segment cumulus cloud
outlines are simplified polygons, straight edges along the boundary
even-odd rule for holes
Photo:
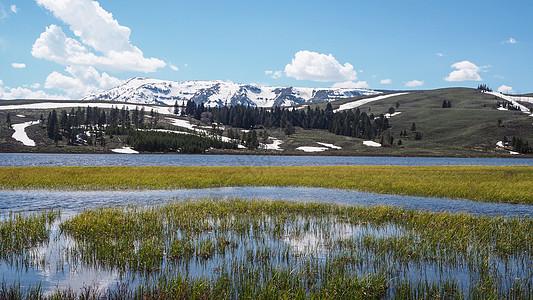
[[[111,76],[107,72],[154,72],[168,65],[162,59],[145,57],[142,51],[131,43],[130,38],[131,32],[130,28],[120,25],[113,15],[103,9],[97,1],[91,0],[35,0],[39,5],[48,10],[58,19],[65,23],[69,28],[73,35],[68,37],[60,26],[53,24],[47,27],[41,34],[34,43],[31,52],[34,57],[54,62],[65,67],[65,73],[55,71],[48,75],[44,87],[48,89],[55,89],[65,92],[69,98],[78,98],[91,93],[114,87],[122,83],[118,78]],[[177,67],[170,63],[170,68],[177,71]]]
[[[21,69],[26,68],[26,65],[23,63],[13,63],[11,64],[13,68],[17,69]]]
[[[513,88],[509,86],[505,85],[501,85],[497,90],[498,92],[506,94],[513,94],[514,92]]]
[[[413,81],[409,81],[405,83],[405,86],[408,87],[418,87],[423,85],[424,83],[424,81],[416,80],[411,80]]]
[[[459,81],[481,81],[482,79],[479,73],[484,69],[468,61],[462,61],[454,64],[450,67],[457,69],[456,71],[452,71],[444,80],[454,82]]]
[[[309,51],[298,51],[295,55],[291,63],[286,65],[285,70],[286,76],[294,78],[298,80],[307,80],[324,82],[347,81],[352,81],[357,80],[357,74],[352,64],[346,63],[342,65],[334,58],[332,54],[327,55]]]
[[[509,44],[517,44],[518,42],[517,40],[511,37],[509,39],[502,42],[502,43],[506,44],[504,43]]]
[[[63,96],[48,94],[41,90],[37,91],[33,91],[27,88],[18,87],[16,88],[2,87],[0,84],[0,99],[6,100],[19,99],[51,99],[56,100],[65,99],[65,97]]]
[[[443,57],[446,55],[442,53],[436,53],[436,56]]]
[[[270,76],[270,77],[274,79],[278,79],[282,77],[282,71],[275,71],[268,70],[264,72],[266,73],[265,74]]]
[[[143,57],[143,53],[138,49],[135,51],[127,51],[123,52],[117,51],[110,51],[104,56],[99,56],[91,52],[80,42],[72,38],[67,37],[61,28],[56,25],[50,25],[40,36],[35,42],[32,49],[32,54],[34,57],[49,60],[65,66],[72,65],[79,65],[92,66],[99,69],[115,72],[128,71],[153,72],[166,65],[163,61],[155,58],[148,59]]]
[[[123,81],[117,78],[111,76],[104,72],[101,75],[94,67],[76,66],[70,66],[65,69],[71,76],[67,76],[55,71],[50,74],[46,79],[45,85],[44,87],[48,89],[56,89],[64,92],[72,99],[78,99],[89,94],[115,87],[123,83]]]
[[[40,83],[35,83],[30,86],[30,87],[34,89],[37,89],[41,87]]]
[[[390,84],[392,83],[391,79],[383,79],[379,82],[383,85],[386,84]]]
[[[18,14],[18,9],[16,5],[14,4],[10,6],[10,8],[11,12],[16,14],[17,12]]]
[[[153,72],[167,65],[165,62],[156,58],[145,58],[142,51],[131,43],[129,39],[131,32],[129,28],[121,25],[113,18],[112,14],[104,10],[97,1],[87,0],[36,0],[38,4],[52,12],[54,16],[70,26],[69,28],[80,41],[67,37],[61,28],[56,25],[49,26],[35,42],[32,51],[32,56],[49,60],[64,65],[80,65],[93,66],[99,69],[116,72],[127,71]],[[85,45],[89,46],[97,52],[104,55],[98,55],[90,51]]]
[[[356,82],[352,81],[345,81],[347,82],[342,82],[336,83],[332,85],[332,88],[349,88],[353,89],[358,88],[369,88],[369,86],[367,82],[365,81],[360,81]]]
[[[176,66],[172,64],[169,64],[171,69],[175,71],[179,71],[179,68]]]

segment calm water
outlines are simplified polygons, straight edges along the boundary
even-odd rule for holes
[[[533,205],[524,205],[493,203],[489,203],[441,198],[431,198],[391,195],[386,195],[345,190],[318,188],[286,187],[225,187],[219,188],[192,190],[119,191],[57,191],[41,190],[19,191],[0,191],[0,214],[4,215],[10,212],[31,211],[40,211],[44,209],[61,209],[63,215],[72,215],[86,208],[90,208],[106,206],[121,206],[133,204],[145,205],[158,204],[173,200],[181,200],[189,198],[207,197],[226,198],[268,199],[275,200],[325,202],[346,205],[362,205],[366,206],[385,205],[440,212],[445,211],[456,213],[464,212],[472,214],[512,217],[533,217]]]
[[[201,197],[269,199],[276,200],[325,202],[346,205],[365,205],[370,206],[383,204],[409,208],[436,211],[463,212],[482,215],[533,217],[533,206],[475,202],[461,200],[383,195],[352,191],[317,188],[277,187],[227,187],[221,188],[194,190],[118,191],[58,191],[40,190],[18,191],[0,191],[0,219],[15,211],[40,211],[44,209],[61,209],[63,220],[87,208],[135,204],[142,205],[155,205],[173,201]],[[71,287],[76,291],[95,283],[102,289],[113,286],[123,280],[129,281],[132,277],[128,275],[124,278],[115,270],[103,269],[74,262],[68,259],[69,248],[74,246],[76,242],[60,234],[56,223],[51,234],[50,245],[36,249],[37,257],[46,257],[47,263],[43,266],[17,267],[0,260],[0,271],[8,284],[19,282],[24,286],[35,286],[40,285],[45,293],[53,292],[57,287],[64,288]],[[400,269],[398,276],[417,280],[427,278],[431,281],[439,281],[443,275],[460,281],[462,288],[467,288],[471,281],[470,272],[462,267],[455,267],[442,270],[430,264],[419,265],[414,264],[406,270]],[[296,239],[287,238],[269,246],[276,248],[290,246],[293,251],[297,252],[306,247],[321,247],[321,236],[304,235]],[[214,276],[220,259],[209,263],[194,262],[185,269],[190,276]],[[333,232],[348,239],[357,235],[353,228],[345,228],[337,224]],[[402,235],[402,228],[387,228],[376,231],[377,236],[391,234]],[[516,277],[529,276],[530,269],[518,269]],[[231,255],[221,260],[227,263],[231,261]],[[183,268],[173,272],[185,272]],[[325,256],[319,252],[317,258]],[[251,247],[256,244],[250,242]]]
[[[489,166],[508,165],[524,165],[533,166],[533,159],[505,158],[443,158],[421,157],[350,157],[328,156],[269,156],[247,155],[180,155],[146,154],[139,155],[123,154],[40,154],[18,153],[0,154],[0,167],[17,166],[303,166],[346,165],[385,165],[408,166],[443,165],[485,165]]]
[[[457,213],[464,212],[471,214],[512,217],[533,217],[533,206],[491,203],[484,203],[462,200],[385,195],[352,191],[317,188],[279,187],[227,187],[220,188],[193,190],[127,191],[58,191],[40,190],[18,191],[0,191],[0,220],[10,212],[24,212],[41,211],[45,209],[61,209],[63,218],[67,218],[87,208],[135,204],[142,205],[154,205],[183,199],[202,197],[262,199],[325,202],[346,205],[389,205],[414,209]],[[0,154],[0,167],[13,166],[263,166],[378,165],[416,166],[433,165],[524,165],[533,166],[533,159],[456,158],[357,157],[307,156],[253,156],[231,155],[143,155],[99,154],[95,155],[59,154]],[[0,260],[0,271],[7,283],[19,282],[24,286],[41,284],[44,291],[51,292],[57,287],[71,286],[74,290],[96,283],[103,289],[120,281],[120,276],[114,271],[96,270],[66,263],[62,249],[73,242],[60,238],[57,242],[54,237],[58,236],[58,226],[53,229],[51,246],[37,250],[48,258],[49,262],[45,267],[18,268]],[[465,277],[454,270],[455,278]],[[416,277],[422,271],[413,270]],[[426,270],[429,266],[422,266]]]

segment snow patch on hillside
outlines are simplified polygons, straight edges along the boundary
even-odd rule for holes
[[[298,150],[306,152],[322,152],[328,150],[328,148],[324,147],[305,146],[301,146],[296,148],[296,150]]]
[[[342,149],[342,147],[333,145],[333,144],[326,143],[320,142],[316,142],[319,144],[326,147],[333,149],[338,149],[338,150]]]
[[[338,109],[334,110],[334,112],[337,112],[345,110],[353,109],[358,107],[372,102],[389,98],[404,95],[409,93],[407,92],[403,92],[401,93],[397,93],[382,95],[354,101],[352,102],[346,103],[341,105]]]
[[[379,143],[372,141],[363,141],[363,143],[365,146],[374,147],[380,147],[383,146]]]
[[[112,152],[122,154],[138,154],[139,152],[135,150],[130,147],[121,147],[123,148],[113,149],[111,150]]]
[[[29,138],[25,130],[28,127],[32,125],[39,124],[39,121],[28,121],[30,122],[26,122],[17,124],[13,124],[12,127],[15,131],[11,137],[20,142],[21,142],[26,146],[34,147],[36,145],[35,141]]]
[[[387,113],[384,115],[386,118],[390,119],[390,118],[398,115],[402,113],[400,112],[395,112],[391,114]]]
[[[283,150],[280,146],[283,142],[282,140],[271,137],[268,138],[273,141],[273,143],[267,144],[268,143],[262,144],[264,148],[264,149],[268,150],[283,151]]]
[[[518,101],[522,102],[531,103],[533,104],[533,97],[527,97],[513,96],[505,95],[501,93],[492,91],[494,92],[487,92],[485,93],[490,94],[503,99],[507,101],[512,103],[513,106],[517,107],[524,113],[530,114],[531,113],[530,109],[525,106],[518,103]],[[500,110],[507,110],[504,108],[497,108]],[[533,116],[533,114],[530,115]]]

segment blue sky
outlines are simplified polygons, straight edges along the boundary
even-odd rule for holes
[[[429,89],[458,86],[474,87],[483,82],[495,89],[512,93],[533,93],[533,0],[504,1],[393,1],[385,0],[347,1],[218,1],[132,0],[128,1],[104,0],[0,0],[0,99],[25,98],[80,98],[87,94],[110,88],[136,76],[180,81],[189,80],[227,80],[239,83],[280,86],[287,85],[318,87],[363,87],[375,89]]]

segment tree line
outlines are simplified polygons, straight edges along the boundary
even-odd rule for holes
[[[127,138],[125,142],[138,151],[157,152],[199,153],[205,153],[209,148],[224,149],[237,149],[237,144],[235,143],[222,141],[222,140],[205,136],[201,136],[190,134],[171,133],[167,132],[141,131],[133,131]]]
[[[73,145],[77,143],[103,147],[107,144],[106,136],[121,135],[126,135],[126,143],[139,151],[161,152],[204,153],[208,148],[231,149],[237,148],[236,143],[224,142],[215,137],[180,134],[165,132],[143,131],[159,127],[159,115],[157,111],[151,110],[148,114],[144,108],[131,110],[125,107],[121,109],[115,107],[108,110],[96,107],[83,108],[79,107],[76,109],[72,108],[69,112],[63,110],[58,113],[55,109],[50,112],[47,119],[42,115],[40,119],[41,125],[46,128],[48,138],[52,139],[56,144],[65,138],[68,145]]]
[[[390,128],[389,122],[383,113],[377,116],[363,112],[358,108],[354,110],[346,110],[338,112],[334,112],[331,104],[329,102],[325,109],[316,108],[312,109],[309,106],[304,109],[287,108],[275,107],[270,109],[246,106],[242,105],[218,107],[206,107],[202,104],[198,105],[193,101],[188,101],[184,111],[185,114],[198,120],[209,118],[217,122],[237,128],[249,129],[266,128],[282,128],[285,133],[289,135],[294,133],[294,127],[300,127],[304,129],[323,129],[338,135],[348,136],[357,138],[374,139],[380,137],[383,132]]]

